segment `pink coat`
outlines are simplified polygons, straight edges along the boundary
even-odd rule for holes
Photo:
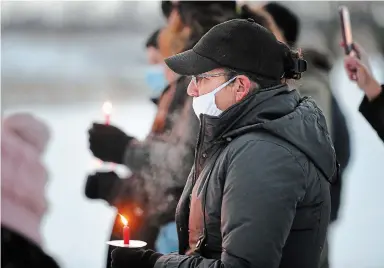
[[[17,113],[2,120],[1,139],[1,225],[17,232],[41,246],[40,222],[47,208],[47,203],[45,197],[45,186],[47,178],[47,172],[41,158],[49,139],[49,131],[46,125],[31,115],[24,113]]]

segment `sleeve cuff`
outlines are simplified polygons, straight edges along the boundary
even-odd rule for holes
[[[189,256],[185,255],[180,255],[177,253],[169,253],[171,254],[162,255],[156,262],[154,268],[158,268],[175,267],[179,267],[180,263],[189,258]]]
[[[157,260],[163,256],[164,255],[158,252],[153,252],[149,259],[149,264],[150,262],[151,267],[155,267]]]
[[[381,94],[371,101],[369,101],[365,95],[364,99],[360,105],[359,110],[361,113],[372,126],[374,128],[377,130],[384,123],[380,122],[383,121],[382,116],[384,116],[384,85],[381,86],[382,89]]]
[[[367,119],[373,116],[377,116],[377,111],[379,111],[379,109],[383,109],[384,101],[384,85],[381,86],[382,90],[381,93],[376,98],[371,101],[370,102],[366,96],[365,95],[361,104],[360,105],[359,110]]]

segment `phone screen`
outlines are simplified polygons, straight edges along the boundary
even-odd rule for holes
[[[340,16],[341,24],[343,39],[345,46],[344,45],[346,55],[349,55],[352,50],[353,44],[352,31],[349,12],[347,7],[343,6],[339,7],[339,12]]]

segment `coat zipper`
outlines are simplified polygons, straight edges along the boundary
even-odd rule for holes
[[[205,123],[205,119],[203,115],[200,115],[200,119],[201,125],[200,130],[198,135],[198,139],[196,147],[195,158],[194,165],[195,169],[194,173],[193,186],[194,186],[197,180],[198,176],[197,177],[198,165],[198,161],[200,157],[200,149],[202,141],[204,137],[203,132],[204,134]]]

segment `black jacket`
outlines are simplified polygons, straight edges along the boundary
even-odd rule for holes
[[[37,245],[33,242],[24,237],[16,232],[6,227],[2,226],[1,229],[1,267],[24,268],[44,267],[47,268],[60,268],[53,258],[48,255]]]
[[[351,154],[350,137],[346,119],[335,97],[332,94],[332,111],[331,115],[332,119],[332,122],[335,127],[332,128],[331,135],[335,150],[336,156],[341,168],[340,173],[340,179],[331,186],[331,222],[337,220],[341,201],[342,186],[343,184],[344,172],[348,165],[350,158]]]
[[[324,243],[330,215],[330,198],[329,181],[333,181],[337,170],[335,152],[326,125],[324,116],[311,99],[307,98],[302,99],[297,91],[289,91],[286,86],[277,86],[251,94],[243,101],[227,110],[219,117],[202,116],[199,137],[195,155],[194,165],[176,210],[176,219],[179,236],[179,255],[164,255],[157,261],[155,268],[229,267],[233,268],[252,267],[284,267],[317,268]]]
[[[383,142],[384,140],[384,85],[382,85],[382,90],[380,95],[375,99],[371,101],[369,101],[365,96],[359,108],[359,110],[366,119],[376,131]]]

